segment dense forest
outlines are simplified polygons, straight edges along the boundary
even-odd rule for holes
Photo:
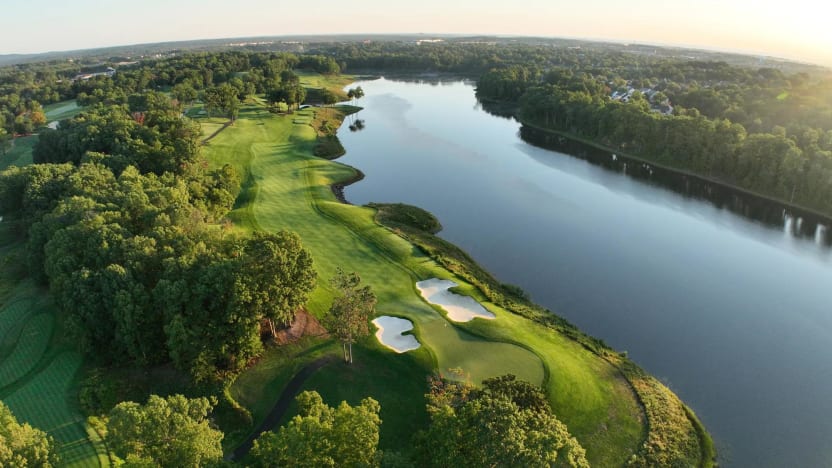
[[[804,73],[789,75],[771,68],[748,69],[730,66],[724,63],[671,62],[653,64],[634,73],[626,69],[555,67],[543,70],[521,64],[490,70],[479,78],[477,92],[481,99],[513,103],[517,108],[517,114],[525,124],[584,138],[623,153],[696,174],[828,214],[832,213],[832,76],[814,77]]]

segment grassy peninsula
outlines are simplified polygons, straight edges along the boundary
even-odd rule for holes
[[[357,346],[360,365],[348,370],[338,365],[323,368],[305,384],[307,388],[319,391],[330,404],[344,399],[353,404],[369,394],[382,404],[382,447],[394,448],[407,438],[414,424],[426,421],[422,399],[424,377],[434,370],[463,369],[467,378],[476,383],[487,377],[510,373],[543,385],[556,413],[587,450],[589,461],[596,466],[614,466],[632,462],[638,465],[682,460],[696,466],[709,466],[714,453],[706,434],[680,401],[668,389],[615,352],[523,299],[514,289],[504,287],[474,263],[466,254],[422,229],[437,230],[436,221],[414,209],[401,206],[356,207],[337,202],[329,186],[355,178],[355,169],[314,156],[322,112],[331,120],[354,110],[349,108],[308,108],[290,115],[274,116],[255,103],[246,104],[237,122],[213,139],[206,149],[210,162],[218,167],[229,162],[246,175],[245,193],[230,216],[239,229],[296,229],[316,260],[315,266],[320,276],[331,277],[337,264],[360,273],[379,295],[378,313],[404,317],[413,321],[421,349],[396,356],[369,337]],[[333,342],[310,340],[289,350],[272,349],[252,368],[242,373],[228,393],[252,413],[255,424],[301,361],[339,350]],[[494,320],[457,324],[443,318],[443,312],[423,302],[414,288],[416,281],[436,277],[458,282],[457,292],[474,297],[498,317]],[[316,316],[323,316],[334,292],[322,283],[313,293],[307,309]]]

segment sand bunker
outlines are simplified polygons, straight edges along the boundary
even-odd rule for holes
[[[379,316],[371,322],[378,328],[375,336],[381,344],[399,353],[402,353],[419,348],[420,344],[413,335],[403,335],[402,333],[413,329],[413,325],[411,321],[397,317],[387,316]]]
[[[454,282],[449,280],[441,280],[435,278],[419,282],[416,285],[423,297],[432,304],[438,305],[446,311],[449,319],[456,322],[467,322],[477,318],[492,319],[496,318],[494,314],[488,311],[471,297],[458,295],[447,290],[458,285]]]

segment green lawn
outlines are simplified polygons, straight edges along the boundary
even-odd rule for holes
[[[79,113],[84,109],[78,105],[75,99],[51,104],[44,106],[44,111],[49,122],[62,120],[70,118]]]
[[[6,403],[19,420],[27,422],[33,426],[46,431],[53,437],[58,445],[58,453],[61,459],[61,466],[78,467],[87,467],[100,466],[98,454],[95,447],[88,438],[84,419],[72,406],[68,401],[75,374],[81,366],[82,358],[78,353],[67,351],[58,355],[49,365],[30,380],[22,387],[4,399]]]
[[[36,142],[37,144],[38,135],[29,135],[31,136],[19,137],[14,140],[14,146],[5,152],[5,154],[0,154],[0,170],[3,170],[13,165],[19,166],[24,166],[32,163],[32,151]]]
[[[109,460],[102,442],[92,434],[76,406],[76,375],[82,363],[82,358],[64,338],[63,325],[50,303],[48,295],[30,281],[20,278],[14,266],[18,264],[23,253],[22,245],[11,236],[13,222],[7,220],[0,224],[0,262],[3,266],[0,272],[0,399],[7,404],[18,420],[48,432],[55,439],[62,466],[79,467],[94,467],[109,466]]]
[[[423,394],[425,376],[435,369],[462,368],[475,384],[488,377],[510,373],[544,386],[556,411],[588,451],[590,461],[599,466],[622,465],[643,440],[644,427],[636,398],[616,368],[571,340],[547,328],[485,303],[498,317],[494,321],[475,320],[468,324],[453,324],[441,312],[423,301],[415,289],[415,281],[433,277],[450,278],[462,285],[460,290],[481,300],[477,291],[439,266],[407,242],[375,223],[372,209],[338,204],[328,185],[354,176],[352,168],[311,156],[316,133],[305,123],[312,120],[315,109],[306,109],[289,116],[274,116],[255,106],[248,106],[235,124],[222,132],[208,144],[206,153],[214,166],[231,162],[245,177],[245,193],[231,217],[241,229],[296,230],[312,254],[321,280],[308,306],[311,312],[319,316],[326,312],[333,294],[325,284],[338,266],[358,273],[373,288],[379,299],[377,313],[406,317],[414,322],[414,334],[424,347],[400,356],[379,346],[372,337],[356,346],[357,364],[352,368],[334,366],[325,368],[309,380],[307,386],[321,391],[331,405],[345,399],[354,403],[370,394],[390,408],[385,411],[384,444],[405,440],[414,429],[409,420],[424,421]],[[257,417],[275,401],[283,385],[299,366],[275,365],[273,360],[265,359],[238,378],[231,393]]]
[[[47,350],[52,334],[54,322],[53,314],[43,313],[31,318],[26,324],[22,331],[12,352],[0,360],[0,388],[13,384],[35,368]]]

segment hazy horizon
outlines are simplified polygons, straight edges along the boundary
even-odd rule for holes
[[[379,0],[368,0],[349,10],[347,4],[325,0],[311,3],[259,0],[242,0],[233,5],[217,0],[188,0],[173,2],[146,0],[142,2],[83,0],[68,2],[45,0],[36,5],[18,0],[11,0],[4,10],[10,21],[0,31],[0,54],[25,54],[101,48],[150,43],[233,38],[301,35],[387,34],[473,35],[544,37],[647,44],[660,46],[681,47],[777,57],[832,66],[832,29],[825,26],[825,17],[812,0],[793,0],[786,9],[781,2],[742,0],[719,2],[714,0],[682,1],[667,4],[657,0],[632,0],[624,5],[613,0],[588,0],[570,4],[539,0],[525,0],[511,4],[489,0],[462,0],[449,4],[436,0],[424,0],[417,4],[389,5]],[[38,25],[37,34],[32,34],[32,25]]]

